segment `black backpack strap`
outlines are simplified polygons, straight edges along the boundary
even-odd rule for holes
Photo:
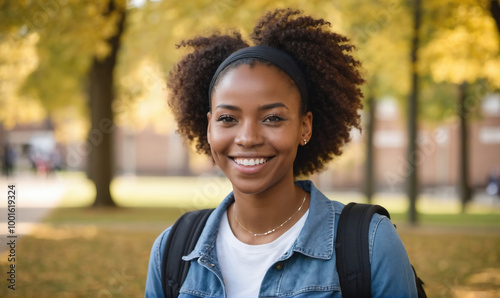
[[[204,209],[186,213],[179,218],[173,225],[170,230],[162,256],[161,271],[161,278],[163,291],[166,297],[177,297],[181,287],[187,275],[189,269],[190,263],[182,260],[182,256],[189,254],[194,248],[209,216],[214,209]]]
[[[336,262],[343,297],[371,297],[371,277],[369,253],[369,226],[373,214],[378,213],[391,218],[386,209],[378,205],[349,203],[343,210],[340,216],[337,229],[336,244]]]
[[[423,286],[424,284],[423,280],[420,279],[422,278],[419,278],[412,264],[412,269],[414,273],[415,277],[415,279],[417,290],[418,298],[427,298],[427,296],[425,290]]]

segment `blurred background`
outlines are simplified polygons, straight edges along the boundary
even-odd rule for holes
[[[143,294],[149,251],[156,236],[186,210],[216,206],[231,190],[230,184],[208,158],[197,154],[193,146],[180,137],[166,103],[166,78],[170,69],[186,51],[175,47],[183,40],[199,35],[238,30],[247,38],[259,16],[272,9],[290,7],[331,22],[332,30],[347,35],[358,48],[354,55],[362,61],[366,83],[363,88],[365,108],[362,112],[363,132],[352,131],[352,140],[340,158],[334,159],[326,170],[309,178],[333,200],[381,203],[391,212],[414,265],[432,297],[500,297],[500,0],[452,0],[434,1],[412,0],[345,1],[201,0],[192,1],[112,0],[34,0],[16,1],[0,0],[0,163],[2,171],[0,229],[2,236],[0,263],[2,270],[12,264],[5,242],[8,231],[7,206],[8,186],[17,188],[17,222],[18,246],[16,290],[9,290],[7,278],[0,278],[0,296],[47,297],[139,297]]]

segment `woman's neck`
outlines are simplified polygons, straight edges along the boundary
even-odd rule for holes
[[[308,209],[309,205],[309,195],[291,180],[291,183],[284,183],[277,185],[258,194],[245,194],[234,190],[235,203],[228,208],[228,219],[232,230],[235,236],[241,241],[248,244],[263,244],[271,242],[278,238],[296,223]],[[259,235],[274,230],[266,235]],[[257,237],[253,234],[259,234]]]

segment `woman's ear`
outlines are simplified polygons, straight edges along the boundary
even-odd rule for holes
[[[210,143],[211,127],[211,112],[208,112],[207,115],[208,124],[207,129],[207,141],[209,145]]]
[[[313,115],[311,111],[308,111],[302,118],[302,126],[301,143],[302,145],[306,145],[309,141],[310,140],[312,135]]]

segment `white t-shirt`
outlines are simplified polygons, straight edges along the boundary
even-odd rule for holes
[[[249,245],[244,243],[237,239],[230,228],[226,211],[221,220],[216,242],[217,258],[218,258],[226,289],[227,297],[258,297],[262,281],[267,271],[292,245],[298,236],[306,221],[309,210],[306,212],[296,224],[281,236],[277,239],[270,243],[259,245]]]

